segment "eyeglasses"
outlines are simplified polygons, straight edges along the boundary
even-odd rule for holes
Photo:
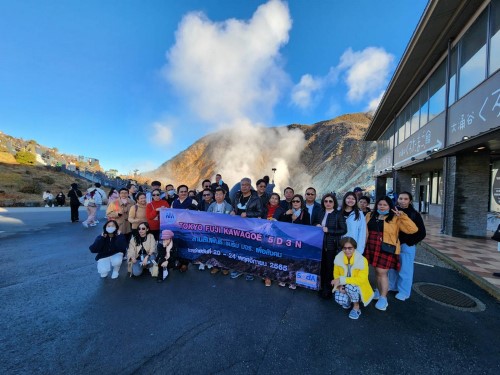
[[[354,250],[354,247],[344,247],[341,249],[346,250]]]
[[[292,203],[301,203],[301,201],[299,200],[292,200]]]
[[[331,200],[324,200],[324,203],[332,203],[335,201]]]
[[[209,196],[211,196],[211,194],[203,194],[204,197]]]
[[[310,196],[311,195],[315,195],[315,193],[306,193],[306,195]]]
[[[160,194],[152,194],[152,196],[160,196]]]
[[[139,227],[138,230],[145,230],[148,228],[144,227]]]

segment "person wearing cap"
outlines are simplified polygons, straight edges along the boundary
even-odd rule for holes
[[[160,236],[160,240],[157,245],[158,263],[158,271],[157,282],[159,283],[163,282],[168,275],[168,268],[174,268],[178,262],[177,257],[177,249],[173,241],[174,233],[170,230],[163,230]]]
[[[359,201],[359,200],[363,194],[363,189],[362,189],[359,187],[355,187],[353,190],[353,191],[356,196],[358,201]]]

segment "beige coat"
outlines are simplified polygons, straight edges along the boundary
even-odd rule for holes
[[[120,232],[124,234],[130,233],[131,231],[130,223],[128,221],[129,212],[130,208],[134,205],[133,201],[127,198],[127,202],[125,203],[122,202],[121,199],[117,199],[110,202],[109,203],[106,210],[106,215],[109,220],[114,220],[118,223]]]
[[[128,266],[128,272],[131,272],[132,268],[132,259],[137,259],[138,256],[141,249],[141,245],[145,247],[144,248],[148,255],[156,254],[156,241],[151,233],[148,233],[146,239],[142,244],[137,245],[134,237],[131,238],[129,245],[127,254]],[[156,275],[157,273],[157,265],[156,268]],[[154,272],[152,273],[155,277]]]
[[[146,209],[146,205],[134,204],[130,209],[128,217],[128,221],[131,223],[132,229],[137,229],[138,225],[143,222],[147,222]]]

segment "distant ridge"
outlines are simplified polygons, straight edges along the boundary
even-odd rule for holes
[[[212,179],[215,173],[221,172],[225,181],[231,186],[244,176],[232,176],[227,164],[234,163],[234,157],[228,160],[227,155],[238,155],[238,148],[251,143],[253,162],[248,171],[249,177],[259,178],[266,174],[272,176],[271,167],[282,154],[288,155],[283,159],[287,162],[288,176],[279,176],[283,169],[279,167],[276,176],[281,189],[289,185],[294,187],[298,193],[303,193],[308,186],[313,186],[321,193],[332,191],[345,192],[357,186],[369,189],[373,188],[373,177],[376,148],[375,142],[365,142],[361,139],[371,120],[370,114],[364,113],[343,114],[331,120],[323,121],[310,125],[291,124],[285,127],[258,128],[254,130],[260,136],[254,144],[249,139],[247,143],[235,144],[235,140],[240,140],[243,134],[249,134],[238,130],[224,130],[204,136],[189,147],[154,170],[143,174],[148,177],[156,178],[165,183],[170,182],[176,185],[183,183],[192,188],[200,188],[201,181],[206,178]],[[278,141],[289,134],[294,134],[296,143],[290,142],[294,148],[300,145],[300,149],[295,150],[296,154],[287,149],[287,144],[282,144],[274,149],[268,145],[270,140],[276,139]],[[302,141],[297,141],[297,131],[301,132]],[[240,157],[245,158],[247,154],[242,149]]]

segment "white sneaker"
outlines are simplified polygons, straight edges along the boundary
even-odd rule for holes
[[[50,206],[46,204],[45,207],[49,207]]]
[[[165,268],[163,272],[163,280],[165,280],[168,275],[169,274],[167,269]]]
[[[99,221],[97,220],[94,221],[95,224],[99,224]]]
[[[205,270],[205,265],[204,264],[200,264],[199,266],[199,270],[201,271]]]
[[[86,228],[90,227],[89,226],[88,223],[84,222],[82,222],[82,225]]]
[[[94,227],[97,225],[94,223],[89,225],[90,227]]]
[[[106,273],[100,273],[101,278],[106,278],[108,276],[108,272],[104,272]]]
[[[113,270],[111,277],[113,279],[114,279],[118,278],[119,274],[119,272],[115,270]]]

